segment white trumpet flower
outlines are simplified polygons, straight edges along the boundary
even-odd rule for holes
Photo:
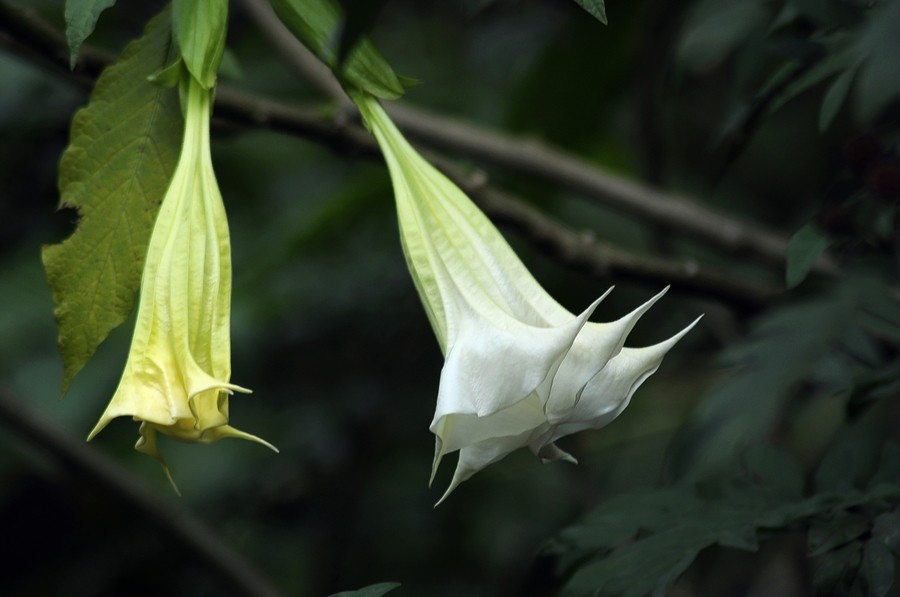
[[[457,469],[442,502],[461,482],[520,447],[528,447],[543,460],[576,460],[555,445],[555,440],[580,430],[604,427],[624,410],[636,389],[658,368],[666,352],[695,325],[696,321],[668,340],[647,348],[623,348],[626,338],[640,317],[664,294],[665,290],[622,318],[610,323],[592,323],[587,320],[608,291],[577,316],[558,304],[534,279],[493,224],[458,187],[422,157],[404,138],[375,98],[355,92],[353,98],[383,152],[394,186],[402,244],[410,272],[445,357],[435,414],[429,429],[437,436],[432,479],[443,456],[459,450]]]

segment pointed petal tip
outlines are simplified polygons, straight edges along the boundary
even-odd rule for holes
[[[447,499],[452,492],[462,483],[472,477],[477,471],[477,469],[472,469],[460,462],[458,462],[454,475],[447,489],[441,498],[434,505],[435,508]]]
[[[250,389],[230,383],[228,383],[222,387],[222,390],[228,392],[229,395],[232,395],[236,392],[244,394],[251,394],[254,392]]]
[[[676,334],[679,338],[684,336],[696,326],[704,316],[706,314],[700,314],[697,318],[688,325],[680,332]]]
[[[179,498],[183,496],[175,481],[167,464],[162,463],[162,467],[166,475],[168,480],[174,491]]]
[[[445,454],[443,452],[443,443],[439,436],[436,436],[435,453],[431,472],[428,483],[428,487],[431,488],[441,461]]]
[[[660,291],[648,300],[645,304],[649,304],[651,306],[665,295],[670,289],[672,285],[667,285]]]
[[[243,438],[253,441],[266,447],[277,454],[281,454],[277,447],[265,440],[256,436],[249,434],[244,434]]]
[[[697,325],[704,315],[702,314],[684,328],[666,340],[665,340],[654,346],[661,348],[666,352],[678,342]]]
[[[86,441],[90,441],[97,435],[106,427],[110,420],[103,415],[92,430],[87,437]]]
[[[462,481],[457,481],[455,476],[450,485],[439,500],[434,504],[433,508],[437,508],[440,504],[444,502]]]

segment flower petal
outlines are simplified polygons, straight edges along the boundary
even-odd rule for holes
[[[461,318],[462,329],[459,338],[448,355],[442,373],[435,415],[430,428],[440,440],[434,466],[448,453],[493,437],[519,435],[546,423],[545,408],[547,397],[556,374],[577,336],[600,301],[601,297],[566,325],[555,328],[539,328],[522,324],[501,313],[488,320],[476,312]]]
[[[566,418],[579,400],[586,385],[606,366],[608,362],[620,352],[628,336],[637,322],[668,290],[666,286],[662,291],[628,314],[616,321],[608,323],[587,323],[577,337],[556,375],[547,404],[547,418],[550,423],[554,424]]]
[[[667,340],[651,346],[642,348],[622,348],[618,355],[609,361],[604,369],[599,372],[588,382],[578,402],[565,420],[557,424],[552,432],[537,445],[532,445],[532,451],[539,453],[542,447],[562,437],[587,429],[598,429],[608,424],[626,408],[637,388],[658,369],[666,353],[700,321],[702,315],[682,330]]]

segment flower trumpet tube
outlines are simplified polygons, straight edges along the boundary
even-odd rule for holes
[[[203,88],[192,76],[183,76],[181,84],[184,102],[185,127],[181,153],[152,231],[142,277],[136,325],[124,372],[113,398],[89,437],[89,441],[114,418],[127,415],[141,422],[136,449],[159,459],[168,474],[169,470],[158,449],[157,432],[188,442],[210,443],[226,437],[246,438],[276,449],[263,440],[228,426],[228,404],[231,393],[250,391],[230,382],[230,319],[231,263],[229,232],[223,203],[212,166],[209,133],[212,92]]]
[[[445,358],[431,430],[437,436],[432,479],[443,456],[459,450],[459,458],[452,482],[441,500],[476,472],[521,447],[527,447],[543,460],[576,460],[555,445],[555,440],[580,430],[604,427],[622,412],[641,383],[657,369],[667,351],[696,324],[696,320],[669,340],[644,348],[623,348],[626,338],[641,316],[664,294],[665,290],[614,323],[592,323],[587,320],[609,291],[579,314],[572,314],[553,299],[531,275],[493,224],[456,185],[425,160],[403,137],[375,98],[355,91],[351,95],[384,154],[394,188],[402,246],[411,274]]]

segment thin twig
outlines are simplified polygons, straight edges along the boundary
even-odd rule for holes
[[[83,440],[70,437],[46,422],[0,388],[0,421],[48,454],[75,478],[92,482],[138,510],[175,540],[197,555],[234,587],[253,597],[277,597],[282,594],[247,561],[228,547],[220,538],[187,512],[174,509],[152,495],[113,462],[88,446]]]
[[[261,30],[267,33],[267,41],[285,60],[292,69],[298,73],[316,89],[325,96],[339,103],[342,107],[354,109],[352,102],[330,69],[314,55],[306,49],[282,23],[267,0],[258,1],[252,0],[238,0],[241,6]]]
[[[591,240],[589,235],[576,233],[528,206],[520,200],[490,187],[483,176],[473,177],[464,175],[445,160],[432,158],[453,180],[468,192],[490,216],[512,225],[530,241],[537,244],[559,263],[598,277],[605,277],[612,274],[652,283],[670,283],[681,291],[722,301],[738,310],[751,311],[762,308],[779,294],[778,289],[749,282],[738,277],[701,266],[692,261],[644,257]],[[380,153],[372,137],[359,125],[340,116],[330,117],[320,110],[286,105],[221,85],[217,90],[215,117],[231,125],[259,127],[307,138],[342,154],[380,160]],[[30,47],[26,55],[79,85],[84,85],[84,74],[69,71],[64,39],[61,33],[49,34],[45,31],[40,43]],[[26,44],[36,38],[27,29],[40,22],[39,16],[17,21],[15,28],[8,25],[23,11],[10,7],[5,0],[0,1],[0,46],[4,46],[4,33],[25,29],[16,39]],[[91,73],[98,72],[104,56],[85,47],[81,54],[93,57]],[[14,50],[23,44],[17,43]]]

